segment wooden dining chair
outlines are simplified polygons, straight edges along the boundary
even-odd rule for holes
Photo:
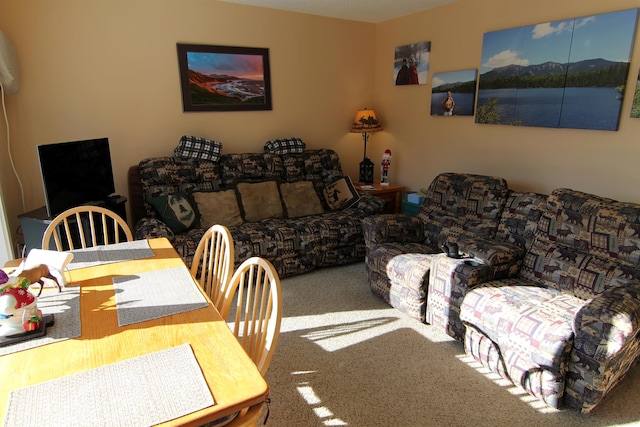
[[[230,325],[234,334],[247,353],[253,360],[260,372],[264,376],[271,362],[278,341],[282,315],[282,297],[280,279],[274,267],[268,260],[258,257],[252,257],[242,263],[234,273],[232,277],[224,299],[221,315]],[[244,409],[232,420],[225,425],[229,427],[250,426],[256,426],[268,402],[262,402]]]
[[[234,259],[234,248],[231,234],[227,227],[219,224],[215,224],[208,229],[202,237],[196,249],[191,268],[191,273],[198,282],[218,310],[222,309],[222,304],[227,287],[233,273]]]
[[[111,210],[97,206],[78,206],[67,210],[57,215],[47,227],[42,238],[42,249],[49,250],[53,242],[58,251],[71,250],[134,240],[132,234],[125,220]]]

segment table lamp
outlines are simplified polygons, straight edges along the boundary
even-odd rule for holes
[[[366,108],[358,110],[350,131],[352,133],[362,133],[364,144],[364,157],[359,166],[359,182],[367,184],[373,183],[374,163],[367,157],[366,148],[369,133],[383,130],[378,120],[374,111],[365,107]]]

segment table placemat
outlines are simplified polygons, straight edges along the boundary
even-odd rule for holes
[[[46,329],[46,335],[21,342],[0,347],[0,355],[8,354],[68,339],[79,337],[81,333],[80,312],[79,307],[80,291],[80,287],[65,287],[62,292],[58,292],[57,289],[45,289],[42,294],[37,300],[38,308],[45,314],[54,314],[54,325]]]
[[[112,279],[114,285],[119,326],[123,326],[146,321],[201,308],[209,305],[194,281],[189,271],[185,266],[172,268],[159,270],[132,275],[116,277]]]
[[[134,240],[136,241],[118,243],[109,245],[101,245],[87,248],[68,251],[74,255],[72,260],[66,268],[71,270],[99,265],[119,262],[153,257],[154,253],[147,240]]]
[[[174,419],[213,405],[214,400],[190,345],[179,346],[151,353],[13,391],[9,396],[4,422],[5,427],[52,426],[150,426]]]

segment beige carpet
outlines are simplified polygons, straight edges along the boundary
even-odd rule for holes
[[[464,354],[463,346],[435,328],[406,317],[371,294],[366,278],[364,263],[318,270],[308,274],[283,279],[283,319],[279,345],[266,377],[271,389],[270,414],[267,427],[328,426],[563,426],[582,425],[589,426],[640,425],[640,366],[636,366],[606,399],[590,414],[554,410],[541,405],[505,382],[486,372]]]

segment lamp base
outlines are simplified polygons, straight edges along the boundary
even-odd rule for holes
[[[359,168],[359,182],[367,184],[372,184],[374,181],[373,177],[374,173],[374,164],[369,158],[365,157],[361,163],[360,161]]]

